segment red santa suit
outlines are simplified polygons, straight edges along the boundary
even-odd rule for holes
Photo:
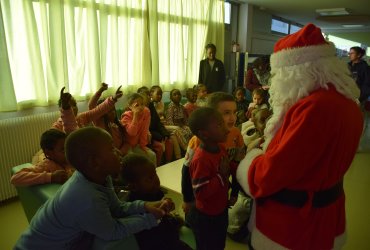
[[[347,66],[335,57],[335,47],[325,41],[319,28],[309,23],[297,33],[287,36],[276,43],[271,60],[271,75],[270,101],[274,114],[267,124],[265,132],[266,141],[262,149],[252,149],[240,164],[237,173],[237,178],[243,189],[255,199],[254,216],[250,223],[252,234],[252,246],[256,249],[332,249],[344,245],[345,223],[345,201],[342,180],[352,161],[356,152],[362,131],[363,120],[357,100],[359,91],[355,83],[349,76]]]

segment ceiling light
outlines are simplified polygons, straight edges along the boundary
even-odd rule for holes
[[[342,25],[343,27],[348,28],[357,28],[364,27],[364,25],[362,24],[345,24],[347,25]]]
[[[334,16],[347,15],[351,14],[344,8],[332,8],[330,9],[316,9],[316,11],[319,15],[324,16]]]

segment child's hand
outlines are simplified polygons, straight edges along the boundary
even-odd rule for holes
[[[72,97],[73,96],[69,93],[68,92],[64,93],[64,91],[65,87],[64,86],[61,90],[60,95],[60,97],[62,109],[66,110],[70,109],[71,105],[70,107],[70,101]]]
[[[188,213],[193,205],[193,203],[191,202],[183,202],[182,207],[183,212],[186,214]]]
[[[51,175],[51,183],[58,183],[62,184],[67,181],[68,177],[68,175],[66,171],[62,170],[58,170],[54,172]]]
[[[144,108],[144,106],[137,103],[133,103],[130,107],[131,111],[135,114],[139,114],[143,112]]]
[[[145,202],[145,205],[144,205],[146,212],[153,214],[155,217],[155,218],[159,219],[163,217],[166,213],[161,207],[162,205],[162,201],[158,201],[154,202]]]
[[[225,180],[229,178],[230,172],[230,165],[229,167],[230,162],[227,156],[226,156],[222,158],[220,164],[219,168],[219,172]]]
[[[104,83],[102,83],[100,88],[99,88],[98,92],[101,94],[106,90],[108,89],[108,84]]]
[[[120,90],[122,86],[123,85],[119,86],[115,93],[114,97],[113,95],[113,100],[116,101],[123,96],[123,92]]]
[[[175,205],[173,201],[171,200],[173,199],[168,198],[164,198],[162,199],[162,203],[160,207],[160,208],[166,212],[166,214],[167,214],[174,210],[175,209]]]

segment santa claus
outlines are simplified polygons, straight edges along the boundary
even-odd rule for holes
[[[335,56],[336,52],[334,45],[325,40],[320,29],[312,24],[308,24],[296,33],[286,36],[276,43],[271,59],[271,73],[270,104],[274,112],[265,129],[265,142],[262,149],[252,149],[240,164],[237,173],[238,180],[244,190],[255,199],[250,225],[252,246],[256,249],[328,249],[339,248],[344,244],[345,234],[345,199],[343,189],[343,178],[353,159],[357,149],[362,131],[363,119],[358,104],[359,90],[350,75],[347,65]]]

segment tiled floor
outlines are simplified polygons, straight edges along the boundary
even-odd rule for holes
[[[344,185],[346,193],[347,232],[347,242],[343,250],[366,250],[370,249],[370,201],[369,197],[370,189],[370,130],[369,126],[365,132],[360,146],[361,152],[357,153],[351,167],[345,177]],[[13,201],[0,204],[0,250],[7,250],[11,249],[22,231],[29,225],[24,214],[23,210],[19,201]],[[247,250],[247,245],[238,243],[228,240],[226,244],[226,250]],[[178,208],[180,212],[182,208]]]

